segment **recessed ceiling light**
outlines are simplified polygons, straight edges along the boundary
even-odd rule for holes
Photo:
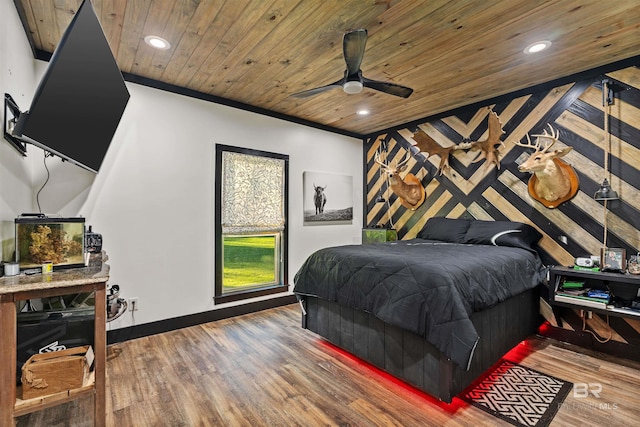
[[[145,42],[149,45],[157,49],[164,50],[166,50],[170,48],[170,43],[166,40],[162,38],[157,36],[149,35],[144,38]]]
[[[363,109],[359,110],[357,112],[358,115],[367,115],[369,114],[369,110]]]
[[[542,40],[544,41],[538,41],[531,44],[524,49],[524,53],[526,54],[530,54],[539,52],[546,49],[551,46],[551,42],[547,40]]]

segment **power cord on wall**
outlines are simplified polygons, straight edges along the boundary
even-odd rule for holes
[[[592,330],[586,328],[587,324],[587,313],[581,313],[582,321],[582,331],[590,334],[600,343],[606,343],[611,340],[613,336],[613,332],[611,327],[609,323],[609,317],[610,316],[606,315],[606,323],[609,330],[609,336],[606,338],[602,338]]]
[[[385,193],[386,197],[382,197],[382,184],[379,190],[379,194],[376,202],[380,201],[381,202],[385,203],[387,207],[388,227],[395,230],[395,224],[394,224],[391,212],[391,207],[389,189],[390,187],[389,176],[385,174],[385,185],[386,183]],[[378,149],[378,155],[381,156],[383,152],[385,156],[384,162],[387,163],[388,147],[388,141],[386,137],[380,140],[380,146]],[[381,167],[378,168],[379,180],[381,177],[383,172]]]
[[[390,197],[386,197],[387,210],[387,214],[390,228],[395,230],[395,225],[393,221],[391,210]],[[389,185],[389,179],[387,176],[387,190],[390,186]]]
[[[44,151],[44,158],[43,160],[44,166],[47,172],[47,177],[45,181],[42,186],[37,193],[36,197],[39,213],[43,213],[40,205],[39,198],[40,193],[44,188],[48,182],[50,178],[50,172],[47,166],[46,161],[47,157],[53,157],[53,153],[46,151]]]

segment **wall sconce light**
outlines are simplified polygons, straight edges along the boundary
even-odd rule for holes
[[[386,201],[382,194],[382,184],[379,189],[377,198],[375,199],[375,203],[385,203]],[[379,167],[378,172],[379,178],[377,179],[381,180],[382,178],[382,169],[383,168]],[[378,155],[380,156],[382,150],[378,148]]]
[[[385,160],[386,162],[387,148],[387,140],[382,138],[380,147],[378,149],[378,154],[381,158],[383,151],[385,155]],[[378,195],[376,199],[375,198],[375,203],[386,203],[386,199],[383,197],[382,192],[382,185],[379,189]],[[382,179],[382,168],[378,169],[379,180]]]
[[[379,189],[379,193],[376,199],[375,198],[375,203],[386,204],[387,212],[388,224],[386,228],[390,229],[394,229],[393,220],[391,214],[391,205],[389,199],[384,199],[382,192],[382,185]],[[382,153],[384,153],[384,161],[386,164],[388,152],[389,135],[384,138],[380,140],[380,147],[378,150],[379,156],[382,156]],[[379,180],[382,179],[382,170],[381,166],[378,170],[379,176]],[[389,188],[388,176],[385,176],[385,182],[388,190],[388,186]]]
[[[603,202],[603,246],[607,248],[607,235],[608,231],[607,220],[607,201],[620,199],[617,192],[612,189],[608,180],[609,171],[608,166],[608,161],[610,153],[610,140],[609,125],[610,107],[613,103],[613,91],[609,86],[609,80],[605,78],[602,82],[604,115],[604,151],[605,155],[604,160],[604,172],[605,176],[601,185],[594,195],[594,200]]]
[[[607,178],[609,174],[608,165],[608,161],[610,154],[610,148],[609,119],[609,115],[610,107],[613,103],[613,91],[609,87],[609,80],[606,79],[602,81],[603,89],[604,125],[604,151],[605,155],[604,160],[604,169],[605,177],[600,187],[593,196],[596,201],[602,201],[615,200],[619,199],[617,192],[612,189]]]
[[[594,195],[594,199],[597,201],[604,201],[615,200],[620,199],[616,191],[612,189],[606,177]]]

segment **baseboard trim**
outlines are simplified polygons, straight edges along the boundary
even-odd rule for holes
[[[287,295],[265,300],[189,315],[147,323],[119,329],[107,331],[107,344],[113,344],[137,338],[148,336],[192,326],[247,314],[281,306],[292,304],[297,302],[295,295]]]
[[[640,363],[640,352],[638,351],[640,347],[636,344],[618,342],[613,340],[605,343],[598,342],[591,334],[577,330],[569,330],[558,327],[550,327],[545,329],[543,333],[539,332],[540,336],[552,339],[568,345],[578,346],[587,351],[591,351],[614,356],[620,358],[626,359]]]

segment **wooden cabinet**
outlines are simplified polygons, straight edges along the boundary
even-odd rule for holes
[[[108,279],[108,266],[100,261],[100,265],[59,271],[44,275],[4,277],[0,278],[0,427],[15,425],[15,418],[35,411],[65,403],[88,394],[94,395],[94,426],[104,426],[106,418],[105,407],[106,323],[106,283]],[[95,292],[94,342],[95,366],[91,381],[82,387],[27,400],[18,399],[16,380],[17,311],[16,302],[22,300],[81,293]]]
[[[640,275],[625,274],[583,270],[579,270],[567,267],[551,267],[549,281],[549,300],[552,305],[570,307],[614,316],[635,318],[640,319],[640,310],[629,307],[631,301],[640,299],[638,295],[640,291]],[[584,288],[607,291],[611,294],[612,299],[607,303],[602,303],[597,300],[563,297],[562,291],[567,283],[583,284]]]

